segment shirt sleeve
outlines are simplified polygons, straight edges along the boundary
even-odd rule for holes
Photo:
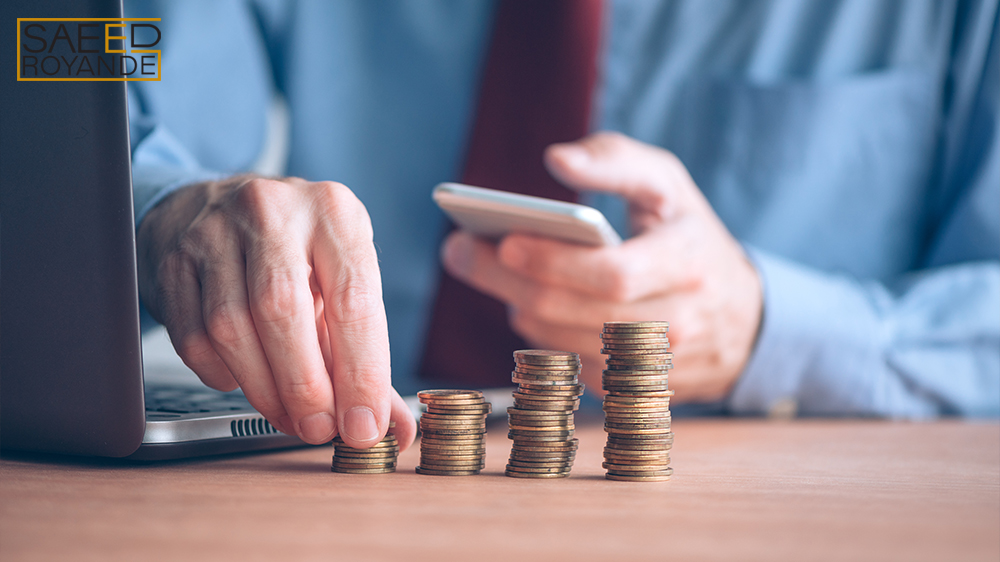
[[[218,179],[226,174],[203,168],[195,157],[160,123],[150,116],[144,114],[136,88],[129,88],[130,135],[132,148],[132,171],[134,215],[137,229],[145,215],[157,204],[175,190],[185,185]]]
[[[854,415],[921,418],[943,415],[1000,416],[1000,159],[1000,62],[996,15],[983,26],[989,30],[985,60],[974,65],[977,86],[961,119],[967,124],[955,145],[953,165],[947,165],[943,181],[956,186],[946,192],[955,194],[929,239],[926,267],[886,282],[858,279],[810,268],[753,248],[747,248],[764,284],[764,314],[755,350],[727,402],[733,413],[763,414],[794,401],[799,413],[807,415]]]

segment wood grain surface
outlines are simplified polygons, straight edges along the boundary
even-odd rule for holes
[[[674,478],[667,483],[623,483],[604,480],[600,459],[605,435],[599,422],[578,426],[580,449],[571,478],[560,480],[519,480],[501,475],[510,446],[502,423],[489,431],[487,468],[482,476],[434,477],[413,474],[417,445],[401,455],[399,472],[385,475],[347,475],[330,473],[331,447],[147,465],[110,461],[6,454],[0,462],[0,560],[540,560],[1000,560],[1000,425],[961,422],[901,423],[874,421],[790,421],[702,419],[675,421]]]

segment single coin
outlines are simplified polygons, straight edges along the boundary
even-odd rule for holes
[[[366,462],[362,459],[346,459],[335,457],[332,461],[333,466],[348,468],[383,468],[393,466],[395,466],[397,461],[393,459],[375,462]],[[360,462],[353,462],[355,461],[362,461]]]
[[[526,394],[516,391],[511,394],[515,399],[532,400],[551,402],[564,402],[569,403],[573,401],[578,401],[579,397],[577,396],[564,396],[552,394]]]
[[[562,425],[574,423],[574,412],[570,411],[568,412],[553,412],[559,415],[547,416],[530,416],[514,415],[508,414],[508,423],[514,425],[521,425],[535,427],[550,425]]]
[[[665,342],[669,341],[667,332],[659,331],[661,332],[654,331],[652,332],[602,332],[600,335],[602,341],[646,341]]]
[[[651,373],[640,375],[621,375],[611,372],[607,372],[602,375],[602,382],[616,384],[636,384],[640,385],[647,384],[666,384],[668,381],[668,373]]]
[[[624,367],[632,367],[639,366],[638,370],[643,370],[643,367],[673,368],[672,358],[664,358],[661,352],[656,354],[612,354],[608,355],[605,361],[605,370],[624,370]],[[645,361],[650,358],[655,359],[655,361]]]
[[[564,376],[572,376],[574,373],[579,374],[581,368],[581,364],[553,364],[544,366],[528,364],[516,364],[513,371],[530,375],[545,375],[550,374]]]
[[[563,437],[563,438],[573,437],[575,428],[544,429],[542,428],[528,429],[510,428],[507,435],[519,438]]]
[[[538,430],[553,429],[573,429],[575,422],[570,418],[569,420],[527,420],[523,421],[513,420],[508,420],[508,429]]]
[[[454,457],[459,458],[484,458],[486,453],[486,449],[472,450],[474,449],[460,450],[434,449],[421,449],[420,453],[421,457],[426,456],[429,458],[450,458]]]
[[[511,381],[519,386],[517,387],[526,386],[537,389],[541,387],[559,387],[570,386],[568,383],[576,384],[576,381],[553,380],[525,379],[515,374],[516,375],[512,375]]]
[[[669,467],[652,470],[622,470],[615,468],[608,468],[608,474],[614,474],[620,476],[670,476],[675,470]]]
[[[654,451],[637,451],[609,448],[605,447],[603,453],[606,459],[610,460],[614,459],[625,460],[655,460],[665,458],[669,461],[669,456],[670,450]]]
[[[621,414],[613,412],[604,412],[604,421],[609,421],[615,423],[655,423],[670,420],[670,412],[658,412],[646,414],[637,414],[633,413],[625,414]]]
[[[517,393],[528,396],[556,396],[562,398],[567,398],[571,399],[580,397],[583,393],[577,390],[567,391],[549,391],[530,389],[526,389],[522,387],[519,387]]]
[[[672,445],[672,437],[656,436],[656,438],[642,438],[637,439],[632,437],[623,438],[613,435],[608,435],[606,446],[611,448],[615,448],[629,450],[641,450],[645,449],[654,450],[664,450],[669,449]]]
[[[442,436],[425,434],[420,436],[421,444],[436,445],[465,446],[468,445],[481,445],[484,441],[485,434],[455,435]]]
[[[564,371],[560,372],[556,371],[548,372],[526,372],[526,370],[519,370],[515,369],[512,373],[512,378],[522,379],[527,384],[541,384],[549,382],[557,382],[561,385],[567,385],[578,384],[579,371]]]
[[[435,410],[439,413],[449,415],[453,413],[466,413],[470,415],[483,413],[491,410],[491,403],[482,401],[478,402],[464,403],[460,401],[458,403],[442,402],[434,402],[423,405],[429,413]]]
[[[515,441],[512,446],[512,454],[525,455],[575,455],[577,447],[566,447],[567,441],[559,441],[549,444],[542,442],[531,442]]]
[[[651,382],[639,381],[622,382],[620,381],[602,381],[602,387],[609,392],[633,394],[651,392],[659,392],[667,389],[668,385],[667,381],[655,381]]]
[[[627,459],[605,458],[605,462],[601,465],[606,469],[619,473],[650,472],[661,471],[668,467],[670,463],[670,459]]]
[[[524,473],[533,473],[537,474],[546,473],[561,473],[569,471],[569,467],[530,467],[514,466],[510,464],[506,464],[506,470],[508,471]]]
[[[576,428],[573,424],[567,425],[537,426],[519,426],[509,425],[509,433],[520,437],[543,436],[555,435],[557,433],[567,433],[572,434]]]
[[[513,352],[513,357],[516,361],[549,360],[572,360],[579,361],[579,354],[572,352],[558,351],[554,350],[532,349],[524,349],[522,350],[517,350]]]
[[[636,397],[612,395],[605,396],[605,401],[622,402],[628,402],[633,400],[644,401],[648,401],[652,399],[662,399],[671,397],[675,394],[672,390],[664,391],[664,392]]]
[[[427,419],[423,418],[419,421],[418,426],[422,432],[425,428],[433,430],[437,429],[444,430],[449,430],[465,428],[466,429],[473,429],[484,428],[486,425],[486,417],[481,417],[475,421],[469,420],[453,420]]]
[[[483,458],[471,459],[450,459],[428,458],[421,457],[419,465],[424,468],[439,470],[471,470],[483,467],[485,462]]]
[[[649,320],[647,321],[610,321],[604,322],[603,327],[605,331],[611,330],[632,329],[669,329],[669,322],[661,320]]]
[[[663,476],[649,477],[623,476],[611,474],[606,474],[606,479],[615,481],[638,482],[661,482],[670,480],[670,475]]]
[[[534,390],[545,392],[577,392],[583,395],[583,391],[587,388],[585,385],[579,383],[569,384],[547,384],[550,381],[545,381],[546,384],[522,383],[518,388],[521,392],[536,391]]]
[[[477,390],[451,389],[431,389],[419,391],[417,395],[419,399],[434,400],[474,399],[484,398],[482,392]]]
[[[670,418],[665,419],[625,421],[612,420],[612,421],[605,420],[605,427],[612,429],[630,430],[657,429],[669,428],[671,423]]]
[[[417,474],[424,474],[434,476],[471,476],[475,474],[479,474],[480,470],[436,470],[418,467],[414,469]]]
[[[557,452],[537,452],[525,451],[518,449],[511,449],[510,458],[515,458],[523,460],[534,460],[538,461],[553,460],[571,460],[575,458],[576,450]]]
[[[347,469],[336,467],[331,467],[331,471],[344,474],[377,474],[394,473],[396,470],[395,466],[382,469]]]
[[[655,350],[670,350],[670,342],[666,337],[660,336],[646,338],[626,337],[613,337],[603,336],[601,341],[603,348],[610,350],[613,354],[618,350],[628,351],[635,346],[650,346]]]
[[[611,354],[624,353],[629,354],[629,352],[639,353],[643,353],[651,351],[656,352],[667,353],[666,349],[668,348],[667,342],[654,342],[648,343],[636,342],[633,340],[627,343],[623,343],[608,341],[602,342],[603,346],[602,353],[607,352]]]
[[[564,478],[570,475],[569,471],[562,473],[523,473],[506,470],[505,472],[505,476],[517,478]]]
[[[573,465],[573,462],[530,462],[512,459],[508,461],[507,467],[518,468],[536,469],[540,471],[552,471],[549,469],[554,469],[558,471],[562,471],[571,469]]]
[[[635,414],[648,413],[653,414],[666,413],[670,413],[669,405],[655,404],[643,404],[625,405],[612,402],[605,402],[602,407],[606,413],[626,414],[635,413]]]
[[[355,453],[351,453],[338,451],[333,454],[334,458],[343,459],[394,459],[399,455],[399,451],[392,451],[384,453],[371,454]]]

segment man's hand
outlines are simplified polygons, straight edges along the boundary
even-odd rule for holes
[[[762,287],[757,272],[693,182],[686,169],[673,154],[615,133],[596,133],[577,142],[550,146],[545,156],[549,171],[569,188],[617,193],[628,201],[635,236],[618,247],[586,247],[525,235],[509,235],[496,246],[464,232],[453,233],[443,246],[443,260],[450,273],[509,305],[511,327],[534,346],[580,352],[584,362],[583,378],[591,389],[599,389],[602,364],[600,333],[604,321],[668,320],[677,371],[671,382],[678,400],[713,400],[725,397],[742,371],[752,350],[762,313]]]
[[[308,182],[294,177],[280,181],[249,176],[188,186],[171,195],[146,216],[137,235],[140,294],[149,312],[166,327],[179,356],[210,387],[227,392],[241,386],[249,402],[278,429],[314,444],[326,442],[338,432],[350,446],[369,447],[386,434],[391,416],[402,448],[411,444],[416,433],[415,421],[400,397],[391,387],[388,334],[378,265],[369,217],[362,203],[345,186],[331,182]]]

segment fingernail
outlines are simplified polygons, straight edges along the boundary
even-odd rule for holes
[[[522,246],[515,242],[506,242],[502,247],[500,254],[500,258],[505,265],[512,269],[519,270],[523,269],[527,261],[527,254]]]
[[[343,432],[350,438],[359,442],[369,441],[378,437],[378,428],[373,411],[369,407],[357,406],[347,411],[345,415]]]
[[[571,167],[576,168],[582,167],[588,164],[590,160],[590,156],[587,150],[577,145],[571,144],[566,144],[559,147],[562,159],[565,164]]]
[[[451,237],[446,244],[443,253],[443,258],[451,273],[459,275],[465,275],[470,270],[473,257],[474,248],[472,239],[468,236],[463,234],[459,234]]]
[[[305,441],[312,443],[321,443],[327,441],[332,438],[335,426],[333,417],[329,413],[321,412],[306,416],[299,421],[299,435]]]

